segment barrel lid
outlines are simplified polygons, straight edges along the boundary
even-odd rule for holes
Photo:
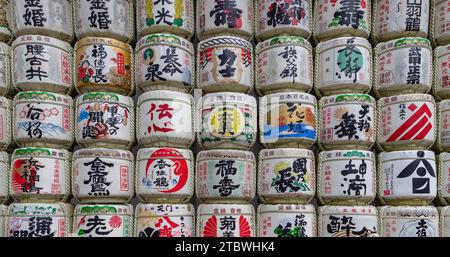
[[[310,213],[315,215],[316,211],[314,205],[310,204],[301,205],[299,204],[260,204],[258,207],[258,214],[265,213],[300,213],[298,212],[305,213]]]
[[[428,39],[420,37],[402,37],[404,38],[395,39],[385,42],[379,43],[376,47],[377,50],[381,52],[387,51],[392,49],[405,47],[413,45],[427,48],[431,50],[432,49],[430,41]]]
[[[356,102],[367,103],[371,103],[375,104],[376,102],[375,98],[367,94],[340,94],[338,95],[326,96],[322,97],[319,101],[320,105],[325,105],[331,103],[344,103],[349,102],[347,103]]]
[[[255,155],[250,151],[238,150],[222,149],[218,149],[216,150],[204,150],[199,152],[197,156],[197,161],[206,160],[213,158],[227,158],[231,159],[233,158],[240,159],[244,159],[247,161],[255,163],[256,162]]]
[[[435,103],[435,100],[433,96],[429,94],[408,94],[404,95],[400,95],[384,97],[380,98],[377,102],[377,106],[382,108],[384,105],[401,102],[402,101],[426,101],[430,102]]]
[[[336,156],[339,156],[339,158],[374,158],[375,154],[371,151],[361,150],[333,150],[329,151],[323,151],[319,153],[319,156],[321,160],[327,159],[336,158]]]
[[[389,216],[393,216],[392,213],[396,216],[405,216],[402,214],[407,214],[409,217],[412,213],[413,214],[419,217],[425,216],[428,217],[433,217],[437,218],[438,216],[438,211],[436,207],[432,206],[383,206],[378,208],[381,216],[387,216],[389,213]]]
[[[404,151],[399,151],[383,152],[379,154],[379,159],[381,162],[402,159],[414,159],[418,158],[435,159],[435,154],[433,151],[425,150],[408,150],[406,151],[402,150]]]
[[[259,152],[258,159],[260,160],[264,159],[279,158],[291,158],[295,157],[296,158],[303,157],[307,156],[308,157],[314,158],[314,152],[308,149],[290,148],[275,148],[273,149],[263,149]]]
[[[14,150],[12,155],[12,159],[30,156],[31,156],[51,157],[56,158],[58,157],[63,158],[67,158],[69,157],[69,153],[68,151],[64,149],[44,148],[26,147],[28,148],[18,148]],[[56,151],[57,155],[53,155]]]
[[[120,94],[109,92],[89,92],[91,93],[86,93],[78,96],[77,99],[77,104],[80,104],[88,102],[97,101],[102,101],[118,103],[126,104],[130,106],[133,105],[133,100],[131,97],[122,95]]]
[[[252,50],[253,49],[252,44],[248,41],[238,37],[228,36],[216,36],[218,37],[214,37],[201,41],[198,45],[199,50],[203,50],[208,48],[221,47],[227,46],[244,48],[248,50]]]
[[[69,215],[71,214],[66,212],[70,205],[62,203],[12,203],[9,207],[8,211],[9,215],[21,215],[25,216],[30,215],[43,215],[62,216]]]
[[[131,151],[119,149],[99,148],[89,148],[87,149],[80,149],[74,152],[73,157],[74,160],[78,158],[101,157],[108,157],[118,159],[124,159],[130,161],[134,160],[133,159],[133,155]]]
[[[210,215],[214,214],[219,215],[241,215],[239,214],[246,215],[254,215],[254,209],[253,205],[249,204],[200,204],[197,211],[199,215]],[[233,208],[234,212],[231,212]],[[240,209],[240,212],[237,210]]]
[[[130,204],[78,204],[75,208],[75,215],[109,215],[115,214],[118,215],[124,215],[133,216],[133,206]]]
[[[357,215],[377,216],[377,208],[374,206],[336,206],[326,205],[328,206],[323,206],[319,207],[319,211],[320,215],[340,214]]]
[[[344,46],[348,44],[349,40],[353,40],[352,45],[354,45],[364,47],[370,50],[372,49],[372,47],[370,43],[367,39],[359,37],[340,37],[338,38],[332,39],[322,42],[321,42],[316,46],[316,50],[319,54],[331,48]]]
[[[136,217],[138,218],[147,217],[151,217],[167,215],[172,216],[194,216],[195,210],[193,204],[151,204],[139,203],[136,207]]]
[[[311,104],[316,104],[317,102],[316,98],[314,95],[306,93],[296,92],[279,92],[281,93],[277,93],[266,95],[262,97],[261,98],[261,102],[270,103],[277,103],[273,101],[277,99],[281,102],[290,101],[288,102],[296,101],[303,102],[307,102]]]
[[[21,45],[33,43],[34,44],[44,44],[56,47],[68,52],[70,52],[73,50],[69,43],[66,42],[55,38],[41,35],[24,35],[19,37],[13,41],[12,46],[13,49]]]
[[[301,37],[295,36],[277,36],[258,43],[256,49],[256,53],[258,54],[266,49],[278,46],[290,45],[294,45],[304,47],[308,49],[309,51],[313,51],[310,42],[305,39]]]
[[[101,44],[119,48],[125,51],[128,51],[132,50],[131,46],[128,44],[115,39],[103,37],[85,37],[76,42],[75,49],[76,50],[77,50],[83,47],[88,46],[94,44]]]
[[[136,52],[137,52],[146,47],[153,45],[162,45],[166,44],[171,45],[176,45],[176,46],[181,48],[193,55],[194,53],[194,47],[192,43],[188,40],[178,36],[170,34],[158,33],[157,34],[153,34],[142,37],[137,43],[136,46]]]
[[[67,95],[58,94],[49,92],[37,91],[29,91],[25,92],[18,92],[14,98],[14,101],[29,100],[51,101],[60,102],[65,102],[68,104],[72,103],[72,101],[73,101],[71,97]]]
[[[241,93],[225,92],[220,92],[216,93],[213,93],[207,94],[202,98],[203,102],[204,105],[211,104],[223,103],[227,104],[228,103],[232,103],[245,104],[250,106],[251,107],[256,108],[256,98],[252,96],[245,94]]]
[[[176,157],[183,158],[189,160],[193,160],[193,154],[191,150],[189,149],[185,149],[166,147],[159,148],[155,147],[151,147],[153,148],[142,148],[138,150],[137,155],[138,160],[145,160],[151,157],[155,152],[159,150],[161,153],[161,155],[155,156],[151,158],[161,158],[165,155],[163,154],[166,153],[171,156],[169,157],[172,158]]]
[[[184,93],[175,91],[163,90],[154,90],[156,91],[152,91],[146,92],[140,95],[137,102],[139,107],[143,102],[151,100],[170,100],[175,101],[175,100],[188,103],[188,104],[192,104],[193,102],[193,96],[189,94]]]

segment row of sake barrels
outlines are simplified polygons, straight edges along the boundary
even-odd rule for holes
[[[372,151],[345,150],[321,151],[317,161],[317,170],[313,152],[309,150],[288,148],[261,150],[257,164],[253,152],[237,150],[209,150],[199,152],[195,162],[192,152],[186,149],[170,148],[143,148],[138,151],[136,160],[130,151],[103,148],[81,149],[74,152],[73,156],[65,150],[46,148],[18,148],[13,152],[10,163],[7,152],[0,152],[0,163],[2,170],[0,174],[0,201],[7,202],[10,194],[16,202],[45,202],[66,201],[71,194],[82,203],[121,203],[128,202],[136,195],[144,202],[179,203],[189,202],[194,194],[194,186],[197,198],[202,202],[211,203],[249,203],[257,194],[263,203],[309,203],[316,194],[320,203],[328,205],[345,204],[370,204],[377,198],[382,204],[397,205],[428,205],[435,199],[438,204],[448,205],[450,201],[450,174],[447,172],[450,166],[450,153],[442,153],[436,158],[434,152],[417,150],[384,152],[378,155],[378,164]]]
[[[192,145],[197,134],[197,141],[203,149],[227,148],[249,150],[256,141],[258,128],[257,115],[259,119],[260,142],[267,148],[280,147],[299,147],[308,148],[318,141],[320,148],[325,150],[342,149],[353,149],[368,150],[376,143],[381,150],[429,149],[437,141],[436,147],[441,151],[450,151],[448,118],[450,111],[450,100],[440,101],[437,108],[433,96],[424,94],[409,94],[380,98],[377,103],[371,95],[359,94],[346,94],[324,97],[319,101],[319,109],[315,96],[305,93],[277,93],[260,98],[259,115],[255,98],[246,94],[226,92],[207,94],[194,103],[194,97],[188,94],[163,90],[158,90],[142,94],[138,99],[136,115],[133,100],[129,97],[112,93],[100,92],[83,94],[77,98],[75,108],[71,97],[53,93],[37,91],[21,92],[14,97],[14,102],[5,98],[0,98],[2,127],[0,145],[4,150],[11,146],[12,139],[19,147],[41,147],[70,148],[75,138],[82,147],[101,147],[130,149],[133,145],[136,130],[138,142],[145,147],[153,147],[166,146],[188,148]]]
[[[168,89],[187,93],[191,91],[197,79],[197,87],[208,93],[222,91],[240,92],[245,93],[251,91],[256,83],[256,91],[261,95],[273,93],[294,91],[309,92],[314,88],[318,95],[333,95],[341,93],[369,93],[372,87],[377,97],[394,95],[401,93],[427,93],[433,87],[434,94],[440,98],[448,98],[450,94],[449,72],[450,68],[450,45],[436,48],[433,61],[433,53],[429,40],[422,38],[403,38],[381,43],[375,49],[374,59],[370,44],[365,38],[343,37],[320,43],[317,47],[314,59],[310,43],[301,37],[281,36],[259,43],[255,62],[251,42],[235,37],[217,37],[199,42],[197,54],[197,70],[194,66],[194,49],[192,43],[177,36],[166,34],[153,34],[143,38],[137,43],[135,55],[130,45],[112,39],[96,37],[85,38],[77,42],[74,52],[70,45],[54,38],[34,35],[21,36],[13,42],[12,49],[5,44],[0,44],[0,62],[3,67],[0,79],[0,94],[7,95],[10,84],[20,91],[38,90],[59,93],[69,93],[74,85],[78,93],[105,91],[128,95],[133,95],[135,85],[143,92],[154,90]]]
[[[259,205],[256,216],[253,205],[235,204],[200,204],[196,214],[192,204],[138,204],[134,212],[132,205],[114,205],[104,204],[90,205],[80,204],[73,208],[70,204],[14,203],[8,207],[0,205],[0,236],[13,237],[172,237],[290,237],[437,237],[450,237],[450,207],[437,208],[430,206],[386,206],[377,208],[373,206],[320,206],[317,212],[313,205],[290,205],[286,204],[270,205],[263,204]]]
[[[257,38],[261,40],[284,34],[297,35],[308,38],[313,34],[314,38],[321,41],[341,35],[359,36],[368,38],[371,32],[375,40],[382,41],[405,36],[419,36],[424,37],[428,35],[439,43],[450,42],[450,29],[449,0],[428,0],[418,1],[398,0],[394,1],[384,0],[364,0],[352,1],[320,0],[316,1],[306,0],[239,0],[201,0],[197,2],[197,8],[195,16],[193,0],[156,1],[136,0],[136,25],[138,37],[155,33],[166,32],[188,38],[193,36],[195,27],[200,39],[221,35],[235,35],[251,40],[255,29]],[[134,39],[134,2],[130,0],[91,1],[87,0],[53,0],[47,1],[3,0],[1,4],[2,30],[2,40],[7,40],[12,37],[8,28],[8,21],[13,34],[19,36],[32,33],[56,37],[66,41],[72,41],[74,29],[78,39],[94,35],[114,38],[128,43]],[[196,15],[198,21],[193,20]]]

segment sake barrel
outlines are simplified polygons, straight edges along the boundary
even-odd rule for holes
[[[438,155],[438,163],[437,192],[437,196],[439,201],[445,205],[446,205],[450,204],[450,154],[446,152],[445,152]]]
[[[443,237],[450,237],[450,206],[444,206],[446,207],[442,207],[440,211],[440,236]]]
[[[439,217],[437,209],[432,206],[382,206],[384,207],[379,207],[381,236],[384,237],[439,237]]]
[[[208,150],[199,152],[196,161],[196,194],[200,201],[210,203],[246,203],[252,201],[256,193],[256,160],[254,155],[251,151],[233,150],[226,150]]]
[[[332,206],[326,205],[318,208],[318,237],[378,237],[381,235],[378,223],[378,213],[376,207],[372,206]]]
[[[314,17],[315,21],[314,34],[314,38],[319,41],[322,41],[339,36],[356,36],[365,38],[369,37],[371,30],[371,0],[342,1],[326,0],[316,0],[314,7]]]
[[[378,196],[383,204],[398,205],[427,205],[433,201],[437,194],[437,173],[435,155],[432,151],[411,150],[409,151],[400,151],[384,152],[379,154],[378,163],[378,173],[377,177],[378,181]]]
[[[427,37],[429,25],[430,4],[429,0],[414,1],[406,0],[373,0],[373,11],[374,11],[372,36],[374,40],[382,42],[396,38],[412,36],[417,37]]]
[[[6,225],[7,205],[1,205],[0,203],[0,237],[5,237]]]
[[[72,194],[82,203],[124,203],[130,201],[134,194],[134,159],[133,155],[130,151],[104,148],[92,148],[90,149],[81,149],[74,152],[72,164]]]
[[[377,133],[377,143],[379,148],[387,151],[396,150],[414,150],[419,149],[424,150],[430,147],[435,141],[437,132],[435,99],[430,95],[422,94],[409,94],[380,98],[377,103],[377,114],[379,123]]]
[[[13,35],[12,34],[9,25],[7,14],[8,10],[8,5],[7,7],[8,2],[6,0],[2,0],[1,2],[0,0],[0,41],[6,43],[10,41]]]
[[[446,99],[450,99],[450,44],[446,45],[437,47],[434,52],[434,74],[433,93],[439,98]]]
[[[79,96],[76,101],[76,140],[79,145],[83,147],[100,147],[126,149],[130,149],[135,141],[135,112],[134,103],[132,98],[114,93],[102,92],[85,93]]]
[[[254,207],[249,204],[199,204],[197,211],[197,226],[196,224],[197,237],[255,237],[255,220]]]
[[[12,58],[12,82],[15,88],[20,91],[45,91],[63,94],[69,93],[72,88],[73,50],[71,46],[67,43],[58,39],[39,35],[25,35],[17,38],[12,44],[13,53]]]
[[[250,149],[256,141],[257,129],[257,108],[256,99],[252,96],[239,93],[223,92],[225,93],[216,93],[208,94],[202,97],[197,112],[199,116],[199,130],[197,134],[197,139],[200,145],[204,149],[237,149],[246,150]]]
[[[78,41],[75,45],[75,67],[74,76],[76,76],[76,90],[81,94],[89,92],[106,91],[126,95],[132,95],[134,92],[134,58],[132,46],[114,39],[102,37],[87,37]]]
[[[8,186],[9,184],[9,167],[10,165],[9,156],[7,152],[1,151],[0,154],[0,204],[2,204],[6,203],[9,199],[10,194]],[[0,227],[0,233],[4,231]],[[5,215],[5,213],[2,214]]]
[[[256,38],[260,40],[266,40],[270,38],[282,35],[299,36],[307,39],[312,35],[313,13],[313,1],[309,0],[296,1],[284,0],[255,0],[255,9],[256,13],[255,22],[256,29],[255,34]]]
[[[316,182],[315,159],[314,154],[311,150],[292,148],[279,148],[275,149],[264,149],[259,152],[258,163],[258,168],[257,191],[260,200],[264,203],[289,203],[304,204],[308,202],[314,197],[316,190]]]
[[[70,194],[70,155],[68,151],[64,150],[48,148],[16,148],[12,154],[11,161],[9,189],[12,197],[16,202],[65,202],[68,198]]]
[[[13,110],[13,102],[5,97],[0,97],[0,150],[9,150],[10,147],[11,149],[12,141],[12,137],[13,132],[12,131],[13,117],[12,112],[13,114],[12,108]]]
[[[189,202],[194,193],[194,156],[191,150],[185,149],[163,147],[161,148],[142,148],[137,152],[136,177],[136,193],[142,201],[156,203],[184,203]]]
[[[74,122],[73,101],[70,96],[38,91],[31,91],[29,92],[20,92],[14,98],[14,109],[13,113],[14,117],[13,137],[15,142],[21,147],[42,147],[67,148],[71,146],[74,140]]]
[[[136,229],[135,236],[140,237],[195,237],[195,207],[191,204],[146,204],[140,203],[136,206],[135,219],[135,225]]]
[[[277,93],[268,95],[260,98],[259,117],[260,143],[269,148],[284,147],[291,147],[308,148],[316,142],[318,132],[317,129],[317,102],[315,96],[306,93],[292,92],[287,93]]]
[[[67,42],[71,42],[73,38],[73,27],[72,0],[14,0],[9,2],[8,22],[10,23],[10,28],[15,36],[21,36],[31,34],[54,37]]]
[[[258,237],[317,237],[317,230],[316,211],[314,206],[310,204],[306,205],[282,204],[273,205],[261,204],[258,207],[257,221]]]
[[[358,37],[341,37],[332,39],[319,43],[316,48],[315,62],[314,81],[316,94],[326,96],[347,93],[367,93],[371,90],[373,81],[372,70],[372,46],[366,39]]]
[[[374,91],[377,97],[384,96],[389,96],[403,94],[422,93],[426,93],[432,88],[433,72],[432,50],[431,45],[428,39],[415,37],[416,38],[402,38],[378,44],[375,49],[374,74],[375,83],[374,86]]]
[[[10,92],[11,88],[11,83],[12,79],[11,74],[11,59],[12,51],[11,47],[6,44],[2,42],[0,42],[0,95],[3,96],[7,95]],[[0,39],[1,37],[1,28],[2,30],[1,23],[1,7],[0,8]],[[0,5],[1,5],[1,1],[0,0]]]
[[[166,1],[168,0],[159,1],[137,0],[136,3],[136,12],[137,32],[138,36],[144,36],[156,33],[168,33],[181,36],[182,37],[190,39],[194,34],[195,24],[194,15],[195,13],[193,0],[180,0]]]
[[[253,45],[248,41],[237,37],[225,36],[220,36],[201,41],[198,45],[197,50],[197,83],[198,87],[207,93],[220,92],[234,92],[247,93],[253,88],[254,80],[254,68]]]
[[[305,92],[309,92],[313,87],[313,67],[312,48],[309,42],[301,37],[287,36],[278,36],[259,43],[256,49],[257,54],[256,89],[260,95],[282,92],[298,91]]]
[[[80,204],[75,206],[73,224],[73,235],[77,237],[132,237],[134,232],[134,223],[133,206],[130,204],[123,205],[105,204],[87,205],[89,204]]]
[[[221,35],[235,35],[248,40],[253,37],[254,27],[254,5],[253,0],[199,0],[196,4],[197,9],[196,16],[196,31],[197,35],[200,40],[211,37]]]
[[[188,93],[194,87],[195,79],[195,61],[193,44],[189,41],[183,38],[169,34],[153,34],[141,38],[136,45],[135,58],[136,62],[135,67],[136,84],[139,89],[144,92],[156,90],[170,90]]]
[[[137,104],[137,119],[136,126],[137,140],[141,146],[148,147],[172,147],[189,148],[195,140],[194,128],[195,122],[195,110],[193,97],[189,94],[166,90],[159,90],[147,92],[139,96]]]
[[[430,15],[430,24],[431,22],[430,31],[431,37],[437,44],[442,45],[450,43],[450,0],[432,0],[432,6],[430,7],[432,11],[432,15]]]
[[[12,203],[8,208],[8,212],[6,222],[6,232],[5,236],[10,237],[69,237],[72,230],[72,226],[73,206],[65,203]]]
[[[439,102],[437,106],[438,106],[437,111],[438,131],[437,135],[436,146],[440,151],[450,151],[450,100],[444,100],[440,102]]]
[[[376,168],[375,155],[373,152],[360,150],[336,150],[332,151],[322,151],[319,156],[317,183],[317,195],[320,202],[324,205],[334,205],[338,204],[345,205],[360,205],[369,204],[375,199],[376,193]]]
[[[86,0],[73,0],[74,23],[75,35],[79,40],[85,37],[103,37],[112,38],[124,42],[130,42],[134,40],[134,0],[102,0],[98,1]]]

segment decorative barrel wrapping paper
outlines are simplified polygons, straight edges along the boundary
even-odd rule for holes
[[[0,204],[0,237],[5,237],[6,225],[6,224],[7,206],[5,205]]]
[[[69,43],[57,39],[45,36],[35,35],[25,35],[17,38],[12,44],[13,53],[12,56],[12,82],[15,88],[20,91],[45,91],[63,94],[70,93],[73,83],[72,73],[73,67],[73,50]]]
[[[450,44],[446,45],[435,48],[434,55],[434,74],[433,93],[439,98],[446,99],[450,99]]]
[[[196,32],[199,39],[202,40],[215,36],[221,35],[234,35],[248,40],[253,37],[254,29],[254,0],[199,0],[196,4],[197,9],[196,16]]]
[[[117,93],[125,95],[132,95],[134,92],[134,59],[133,50],[130,45],[111,38],[95,37],[89,37],[79,40],[75,45],[75,68],[74,75],[76,78],[76,88],[79,94],[90,92],[104,91]]]
[[[438,210],[432,206],[385,206],[379,207],[380,221],[381,237],[439,237],[439,219]]]
[[[320,202],[324,205],[328,204],[333,205],[339,204],[348,205],[358,205],[369,204],[376,198],[376,168],[375,155],[372,151],[352,150],[336,150],[332,151],[322,151],[319,156],[317,183],[317,195]]]
[[[260,98],[259,115],[259,121],[260,141],[264,146],[269,148],[280,147],[293,147],[308,148],[316,142],[318,132],[317,129],[317,102],[315,96],[305,93],[289,92],[291,93],[277,93],[268,95]]]
[[[431,37],[437,44],[442,45],[450,43],[450,0],[432,0],[432,15],[430,15],[430,22],[432,23],[430,27],[430,31]]]
[[[261,204],[258,206],[257,223],[257,237],[317,237],[317,230],[316,211],[314,206],[310,204],[306,205],[293,205],[283,204],[273,205]]]
[[[126,149],[130,149],[134,143],[135,135],[135,111],[133,98],[113,93],[101,92],[95,92],[93,93],[88,93],[78,96],[76,103],[76,140],[79,145],[83,147],[100,147]]]
[[[9,190],[12,197],[16,202],[65,202],[68,198],[70,194],[70,178],[71,174],[70,165],[70,154],[67,150],[63,150],[48,148],[16,148],[13,153],[11,159]]]
[[[197,108],[199,130],[196,138],[203,149],[236,149],[247,150],[251,148],[256,141],[257,129],[257,106],[255,97],[244,94],[224,92],[226,93],[214,93],[203,96]]]
[[[248,93],[253,87],[254,81],[254,63],[253,46],[249,41],[236,37],[224,36],[216,37],[202,41],[198,44],[197,53],[197,81],[198,87],[207,93],[228,91],[233,92]],[[228,0],[221,2],[228,2]]]
[[[374,11],[372,36],[374,40],[382,42],[396,38],[411,36],[422,37],[427,37],[429,25],[430,1],[428,0],[413,1],[409,0],[373,0],[373,9]]]
[[[450,100],[442,100],[442,101],[438,103],[437,113],[438,119],[437,117],[438,123],[438,130],[436,144],[436,148],[440,150],[441,151],[450,151]]]
[[[367,93],[371,90],[373,78],[372,73],[372,47],[367,39],[356,37],[341,37],[332,39],[319,43],[316,48],[314,77],[315,91],[318,96],[322,95],[326,96],[344,93]]]
[[[197,237],[255,237],[255,213],[253,205],[247,204],[199,204],[197,211],[197,218],[196,233]]]
[[[422,94],[411,94],[407,95],[401,95],[382,98],[377,101],[377,115],[379,124],[377,128],[377,143],[379,148],[386,151],[397,150],[405,150],[409,149],[414,150],[424,150],[430,147],[434,144],[436,138],[437,130],[436,106],[434,98],[430,95]]]
[[[377,176],[378,184],[378,196],[383,204],[398,205],[426,205],[431,203],[437,194],[437,171],[436,166],[435,153],[431,151],[412,150],[410,151],[397,151],[380,153],[378,159],[378,172]]]
[[[9,155],[7,152],[1,151],[0,154],[0,204],[4,204],[8,202],[10,194],[8,186],[9,184],[9,172],[10,160]],[[0,228],[0,233],[3,232]]]
[[[12,34],[9,25],[7,14],[8,10],[8,5],[7,7],[8,1],[6,0],[1,0],[0,3],[0,41],[3,42],[7,43],[11,40],[12,36]],[[0,231],[0,233],[2,232],[4,231]]]
[[[195,237],[195,207],[191,204],[146,204],[140,203],[136,206],[135,219],[135,225],[136,229],[135,236],[138,237]]]
[[[296,91],[309,92],[313,87],[313,61],[311,44],[306,40],[300,37],[288,36],[280,36],[262,42],[258,44],[256,49],[257,55],[256,74],[256,90],[261,95],[282,92]]]
[[[5,43],[1,42],[0,43],[0,96],[4,96],[8,94],[10,92],[12,80],[11,73],[11,62],[12,48]],[[0,36],[1,38],[1,16],[0,14]],[[1,13],[1,7],[0,9],[0,13]],[[1,2],[0,0],[0,4],[1,6]]]
[[[318,208],[318,237],[379,237],[380,235],[378,221],[378,215],[377,208],[373,206],[323,206]]]
[[[445,205],[449,205],[450,203],[450,153],[445,152],[438,155],[438,171],[437,184],[438,182],[437,189],[437,196],[441,203]]]
[[[371,29],[371,0],[353,0],[349,1],[325,0],[316,0],[314,7],[314,15],[315,19],[314,38],[317,40],[322,41],[339,36],[356,36],[365,38],[369,37]]]
[[[91,149],[81,149],[74,152],[72,164],[72,193],[81,203],[124,203],[129,201],[134,195],[134,159],[133,155],[130,151],[101,148],[93,148]]]
[[[13,118],[12,112],[13,106],[13,101],[10,100],[4,97],[0,97],[0,150],[8,150],[11,146],[13,136],[11,135],[13,134],[11,130],[12,130]]]
[[[254,199],[256,192],[256,160],[254,155],[251,151],[231,150],[208,150],[199,152],[196,161],[196,194],[200,201],[210,203],[247,203]]]
[[[86,37],[105,37],[112,38],[128,43],[134,40],[134,0],[99,0],[95,1],[89,0],[72,0],[73,2],[75,33],[76,37],[79,39]]]
[[[74,120],[73,101],[70,96],[38,91],[32,91],[28,92],[20,92],[14,98],[14,109],[13,113],[14,117],[14,121],[13,136],[15,143],[22,147],[40,147],[69,148],[72,144],[74,140]]]
[[[137,104],[137,119],[136,126],[137,140],[141,146],[148,147],[172,147],[189,148],[195,140],[195,110],[193,97],[188,94],[173,91],[163,90],[152,91],[147,92],[139,96]]]
[[[10,23],[10,28],[15,36],[20,36],[32,34],[54,37],[67,42],[71,42],[73,38],[73,27],[72,0],[11,0],[8,6],[10,9],[8,15],[8,20]]]
[[[255,5],[256,15],[255,22],[256,30],[255,35],[258,40],[266,40],[273,37],[284,35],[297,36],[309,39],[312,33],[313,15],[313,1],[311,0],[262,0],[255,0]]]
[[[72,224],[73,206],[65,203],[12,203],[8,208],[6,227],[6,237],[69,237],[72,230]]]
[[[189,202],[194,193],[194,156],[191,150],[174,148],[142,148],[137,152],[136,177],[135,185],[136,187],[136,193],[142,201],[156,203],[184,203]]]
[[[134,232],[134,221],[133,214],[134,210],[132,204],[122,205],[114,205],[102,204],[92,205],[80,204],[75,206],[73,225],[73,235],[77,237],[132,237]]]
[[[194,26],[194,0],[173,0],[169,1],[165,0],[160,1],[156,0],[136,0],[136,12],[137,32],[138,36],[144,36],[156,33],[168,33],[184,37],[189,39],[193,36],[195,27]]]
[[[319,125],[320,137],[318,138],[319,146],[323,149],[328,150],[341,149],[353,149],[368,150],[374,145],[376,137],[376,100],[369,95],[363,94],[343,94],[339,95],[331,96],[321,98],[319,102]]]
[[[450,237],[450,206],[445,206],[440,209],[440,236],[443,237]]]
[[[375,49],[374,68],[374,76],[375,82],[374,87],[374,91],[377,97],[416,93],[426,93],[431,89],[433,82],[433,69],[432,48],[429,40],[424,38],[419,38],[401,38],[378,44]]]
[[[279,148],[277,149],[264,149],[259,152],[258,167],[257,192],[260,200],[265,203],[307,203],[313,198],[316,191],[316,177],[314,153],[310,150],[305,149],[287,148]]]
[[[144,37],[139,40],[136,46],[135,55],[136,65],[135,69],[136,83],[138,88],[144,92],[156,90],[163,90],[167,89],[187,93],[194,87],[195,81],[195,61],[193,44],[189,41],[183,38],[174,35],[166,34],[153,34]]]

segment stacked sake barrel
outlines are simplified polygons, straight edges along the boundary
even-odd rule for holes
[[[256,160],[253,152],[249,151],[256,141],[257,129],[257,105],[255,97],[247,94],[252,92],[254,85],[254,68],[255,60],[252,43],[254,24],[254,0],[230,1],[198,0],[197,4],[196,23],[198,43],[197,52],[197,89],[193,94],[198,101],[197,113],[198,117],[197,140],[202,149],[197,155],[196,164],[196,195],[201,203],[197,210],[197,237],[251,237],[256,236],[254,207],[250,203],[256,195]]]
[[[318,158],[317,179],[317,198],[322,205],[318,211],[318,236],[323,237],[370,237],[379,235],[377,208],[372,205],[376,195],[376,184],[375,153],[370,150],[375,143],[376,121],[376,101],[369,93],[372,87],[372,48],[368,40],[371,30],[371,1],[332,1],[318,0],[315,5],[315,12],[314,40],[318,42],[315,52],[315,61],[314,84],[316,94],[320,97],[319,106],[318,125],[320,133],[318,137],[318,144],[321,151]]]
[[[440,214],[440,225],[439,229],[441,237],[449,237],[450,235],[450,199],[450,177],[449,170],[450,160],[449,156],[450,148],[448,119],[450,112],[450,96],[449,92],[450,82],[450,0],[433,0],[431,5],[430,32],[429,30],[431,40],[436,46],[434,53],[434,78],[432,90],[437,102],[437,128],[438,130],[435,149],[440,152],[437,158],[437,203],[445,207],[438,207]]]
[[[138,0],[136,9],[138,39],[135,50],[135,78],[137,87],[142,93],[137,100],[137,119],[136,128],[137,140],[141,148],[137,153],[135,175],[135,181],[136,193],[141,201],[136,207],[135,216],[135,236],[144,237],[190,237],[195,236],[195,208],[190,202],[194,192],[194,179],[195,170],[193,153],[190,149],[195,140],[196,113],[194,99],[190,93],[195,83],[195,63],[194,46],[190,41],[194,33],[194,1],[190,0],[158,1],[146,1]]]
[[[258,195],[262,203],[258,208],[257,222],[258,236],[267,237],[317,237],[316,208],[311,204],[307,204],[314,198],[316,187],[316,174],[314,153],[310,148],[315,144],[317,137],[317,101],[314,95],[309,94],[313,87],[313,58],[312,45],[308,42],[313,30],[313,1],[277,1],[257,0],[255,8],[257,12],[256,19],[256,37],[259,42],[256,48],[256,91],[261,97],[259,103],[259,122],[260,142],[266,148],[260,151],[258,161]]]
[[[134,235],[134,209],[130,202],[134,196],[134,157],[131,151],[135,141],[135,106],[131,97],[134,93],[134,52],[130,44],[135,40],[134,27],[134,1],[128,0],[95,1],[85,0],[73,0],[73,6],[75,35],[77,40],[73,50],[74,66],[73,70],[75,87],[78,95],[75,101],[75,139],[79,147],[74,152],[72,158],[72,193],[77,204],[74,211],[73,236],[82,237],[129,237]]]
[[[9,191],[14,201],[8,208],[5,236],[14,237],[66,237],[71,232],[73,207],[67,201],[70,194],[70,149],[74,140],[74,124],[73,101],[69,94],[73,86],[72,69],[72,48],[70,44],[73,37],[72,18],[72,5],[67,1],[17,1],[1,1],[2,8],[6,5],[8,17],[7,23],[2,16],[2,25],[8,24],[15,38],[11,47],[2,44],[2,80],[7,83],[1,92],[14,97],[13,103],[7,104],[6,99],[2,100],[2,127],[2,147],[12,126],[13,141],[18,148],[12,152],[10,169],[8,176]],[[14,39],[2,26],[2,40]],[[2,152],[2,171],[8,166],[5,162],[6,153]],[[9,83],[13,84],[14,90],[8,90]],[[12,120],[7,116],[12,108]],[[11,56],[11,69],[7,63]],[[15,90],[19,92],[14,96]],[[0,13],[4,14],[5,8]]]
[[[386,1],[375,1],[373,19],[373,41],[377,44],[374,50],[374,92],[378,99],[377,106],[378,125],[377,130],[377,143],[379,150],[384,152],[378,153],[378,182],[377,193],[381,204],[385,206],[379,208],[380,235],[384,237],[439,237],[438,226],[438,212],[436,208],[430,205],[436,196],[437,190],[437,174],[435,153],[429,150],[435,142],[438,125],[436,117],[437,111],[434,97],[428,93],[433,85],[433,73],[432,46],[430,41],[426,38],[429,34],[430,9],[434,8],[431,1],[400,1],[398,11],[394,11],[396,7]]]

